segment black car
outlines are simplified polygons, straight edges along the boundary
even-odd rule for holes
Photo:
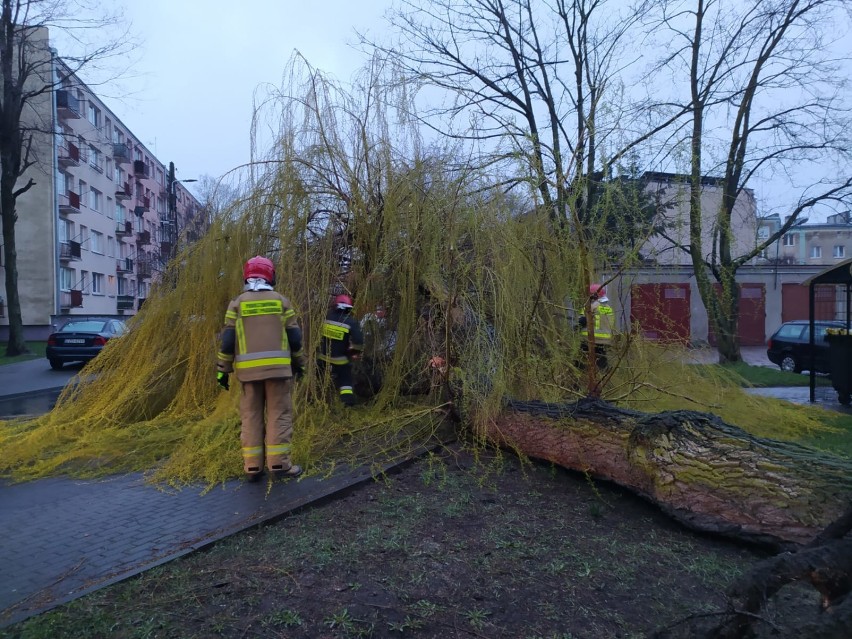
[[[770,338],[767,343],[767,355],[770,361],[778,365],[782,370],[799,373],[803,370],[811,370],[811,352],[809,324],[809,320],[798,320],[784,323]],[[825,339],[826,329],[831,328],[845,328],[845,323],[832,321],[815,321],[815,334],[813,355],[815,373],[830,373],[829,346]]]
[[[101,351],[109,339],[119,336],[125,332],[127,326],[121,320],[111,319],[76,319],[68,322],[58,331],[51,334],[47,340],[46,355],[53,370],[61,369],[64,364],[70,362],[91,360]]]

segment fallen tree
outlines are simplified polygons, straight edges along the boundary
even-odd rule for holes
[[[620,408],[599,400],[585,399],[573,404],[550,404],[539,402],[509,402],[506,410],[486,427],[485,436],[499,445],[512,447],[523,454],[616,483],[657,504],[665,512],[690,528],[786,550],[807,544],[842,515],[852,501],[852,462],[794,444],[755,437],[711,414],[684,410],[650,414]]]
[[[757,564],[730,586],[726,610],[693,615],[654,634],[655,639],[739,639],[752,636],[759,625],[778,637],[819,637],[827,639],[846,639],[852,624],[852,538],[852,462],[793,444],[753,436],[711,414],[684,410],[649,414],[623,409],[597,399],[585,399],[572,404],[550,404],[542,402],[509,402],[505,410],[486,426],[484,435],[494,443],[513,448],[525,455],[614,482],[655,503],[670,516],[689,527],[753,543],[767,544],[784,551]],[[822,605],[808,608],[779,628],[765,611],[768,603],[784,587],[792,583],[809,584],[820,594]]]

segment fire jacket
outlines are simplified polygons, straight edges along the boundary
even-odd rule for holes
[[[338,365],[350,363],[350,355],[362,352],[364,346],[364,340],[361,328],[358,322],[352,318],[348,311],[337,309],[330,309],[322,328],[322,339],[320,343],[317,356],[319,360]]]
[[[304,368],[305,359],[302,347],[302,332],[296,320],[296,312],[287,298],[272,290],[246,291],[231,301],[225,314],[225,326],[222,333],[217,369],[228,374],[233,371],[240,382],[256,381],[274,378],[288,378],[293,376],[293,366]]]
[[[612,308],[608,305],[596,301],[592,303],[591,309],[594,320],[594,335],[595,343],[603,345],[611,343],[614,325],[614,313]],[[588,331],[584,327],[582,334],[587,335]]]

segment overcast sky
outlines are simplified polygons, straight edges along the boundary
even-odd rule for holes
[[[163,163],[175,162],[179,180],[207,175],[216,177],[249,160],[252,100],[257,88],[270,83],[279,87],[285,66],[295,50],[300,51],[312,65],[347,81],[366,58],[351,46],[356,40],[354,29],[375,34],[383,28],[382,16],[391,0],[242,0],[148,0],[120,3],[135,35],[141,42],[133,68],[120,81],[94,89],[123,122]]]
[[[134,51],[135,64],[119,81],[92,87],[124,123],[163,163],[175,162],[179,180],[209,175],[217,178],[250,159],[250,130],[254,95],[269,85],[280,86],[286,65],[297,49],[311,64],[346,83],[367,59],[355,46],[357,29],[380,41],[386,38],[384,16],[393,0],[244,0],[238,4],[230,0],[103,0],[102,6],[121,7],[134,37],[142,44]],[[773,195],[785,190],[785,183],[765,183],[751,182],[759,202],[769,202]]]

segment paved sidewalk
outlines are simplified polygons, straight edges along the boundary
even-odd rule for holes
[[[267,495],[268,481],[251,484],[236,479],[203,495],[202,486],[167,492],[145,483],[140,473],[89,481],[54,478],[19,484],[0,483],[0,628],[22,620],[196,550],[242,530],[283,517],[290,512],[371,479],[376,468],[342,469],[329,478],[275,481]],[[377,470],[384,472],[399,463],[393,463]]]

